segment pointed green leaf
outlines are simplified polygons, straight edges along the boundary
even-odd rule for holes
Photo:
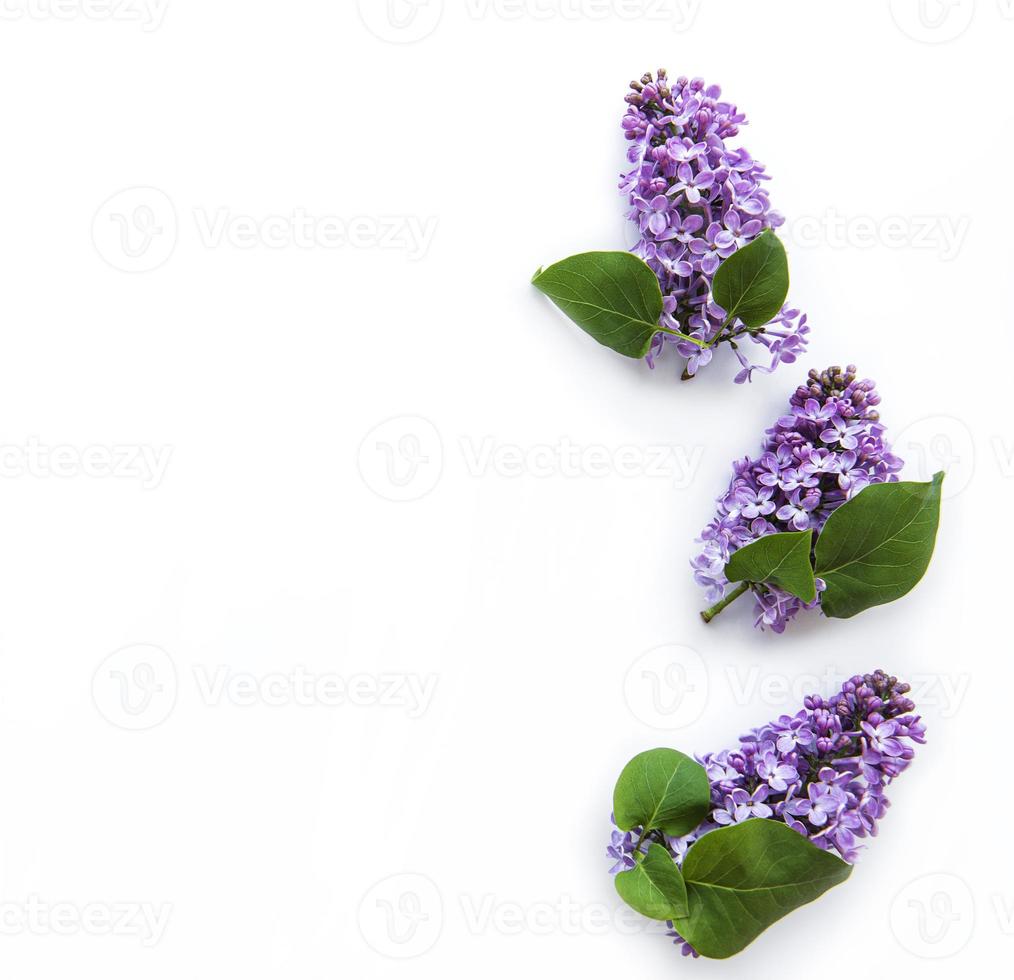
[[[682,871],[688,894],[689,916],[674,920],[675,929],[703,956],[723,959],[741,951],[774,922],[847,879],[853,868],[832,853],[821,849],[780,821],[755,817],[744,822],[706,834],[689,848]]]
[[[715,274],[713,284],[713,298],[723,308],[730,319],[737,317],[750,328],[763,327],[779,313],[785,301],[789,287],[789,274],[787,257],[782,243],[771,230],[767,230],[747,245],[735,252],[720,265]]]
[[[647,853],[633,869],[617,874],[615,878],[615,886],[621,898],[639,913],[653,919],[669,920],[688,915],[687,891],[680,871],[669,852],[659,844],[652,842]]]
[[[600,343],[628,357],[641,358],[647,353],[653,336],[658,333],[663,301],[657,277],[642,260],[627,252],[589,252],[572,256],[538,271],[532,279],[533,284],[553,301],[568,317]]]
[[[726,566],[725,573],[730,582],[764,583],[774,585],[806,602],[811,602],[817,597],[811,559],[812,531],[808,531],[776,533],[764,536],[734,552]]]
[[[695,828],[707,815],[710,808],[710,785],[705,769],[692,759],[673,749],[659,748],[636,755],[622,771],[615,787],[613,805],[615,823],[622,831],[640,827],[644,829],[660,829],[672,836],[680,836]]]
[[[937,473],[930,483],[905,482],[876,484],[867,487],[831,514],[818,538],[815,553],[815,573],[828,585],[821,597],[821,609],[829,617],[849,618],[871,607],[893,601],[908,593],[922,578],[932,557],[939,520],[943,473]]]

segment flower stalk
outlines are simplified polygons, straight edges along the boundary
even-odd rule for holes
[[[705,623],[709,623],[729,605],[749,590],[751,584],[744,582],[718,602],[700,613],[701,617]]]

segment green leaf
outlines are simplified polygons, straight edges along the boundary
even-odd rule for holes
[[[725,573],[730,582],[769,583],[807,602],[811,602],[817,597],[811,559],[812,531],[808,531],[776,533],[764,536],[734,552],[726,566]]]
[[[939,520],[943,473],[937,473],[930,483],[905,482],[876,484],[867,487],[831,514],[817,540],[815,572],[828,585],[821,597],[821,607],[826,616],[838,618],[849,618],[871,607],[893,601],[908,593],[922,578],[932,557]]]
[[[538,271],[532,279],[533,284],[546,295],[572,320],[600,343],[628,357],[641,358],[647,353],[653,336],[658,332],[663,300],[657,277],[642,260],[627,252],[590,252],[572,256]]]
[[[688,756],[670,748],[659,748],[636,755],[622,771],[615,787],[613,802],[614,820],[621,831],[641,827],[646,830],[659,829],[672,836],[680,836],[690,832],[702,822],[710,808],[710,785],[705,769]]]
[[[682,871],[687,890],[689,915],[674,921],[675,930],[703,956],[723,959],[739,952],[777,920],[847,879],[853,868],[829,851],[824,851],[780,821],[756,818],[708,833],[689,848]]]
[[[715,273],[713,283],[713,295],[716,302],[725,310],[730,323],[735,316],[750,328],[759,328],[770,322],[781,310],[789,290],[789,274],[787,258],[783,245],[771,230],[767,230],[749,244],[735,252],[721,264]]]
[[[687,891],[682,876],[670,853],[658,843],[652,843],[647,853],[633,869],[619,873],[615,878],[615,886],[621,898],[636,911],[652,919],[667,920],[688,916]]]

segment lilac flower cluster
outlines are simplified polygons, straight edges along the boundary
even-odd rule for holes
[[[743,367],[735,382],[748,381],[755,369],[769,374],[779,363],[793,363],[806,346],[809,329],[799,311],[786,306],[765,328],[749,329],[737,319],[727,325],[725,311],[711,300],[712,278],[721,261],[765,231],[779,227],[785,220],[772,207],[762,183],[769,179],[764,168],[744,149],[734,149],[725,143],[747,120],[734,105],[720,100],[721,88],[683,77],[671,84],[662,68],[654,78],[649,72],[631,84],[632,92],[625,97],[629,107],[622,121],[633,169],[623,176],[620,186],[632,206],[629,217],[638,223],[641,238],[632,251],[647,262],[659,278],[664,298],[663,326],[708,343],[704,348],[669,334],[657,333],[648,360],[650,366],[668,342],[686,359],[685,380],[710,362],[715,346],[728,341]],[[737,342],[746,338],[766,348],[771,360],[768,366],[751,365]]]
[[[807,383],[799,387],[790,399],[790,411],[768,430],[760,457],[734,462],[734,475],[727,491],[719,498],[717,516],[702,532],[703,551],[692,563],[696,581],[707,589],[708,602],[720,602],[729,584],[723,572],[731,554],[738,548],[770,533],[822,528],[831,513],[869,484],[895,481],[903,463],[890,450],[875,406],[881,401],[872,380],[857,380],[856,367],[851,365],[844,370],[833,366],[822,372],[810,370]],[[819,607],[820,597],[808,605],[775,587],[754,586],[757,616],[755,625],[780,633],[801,608]],[[818,591],[825,586],[818,579]]]
[[[814,694],[804,699],[804,709],[792,716],[786,715],[741,737],[738,749],[709,754],[698,758],[708,773],[713,808],[708,819],[691,833],[676,839],[655,831],[643,835],[638,828],[626,834],[614,829],[607,854],[615,860],[611,874],[634,867],[634,854],[654,843],[665,845],[679,866],[692,844],[710,831],[755,818],[780,820],[818,846],[853,864],[860,849],[859,840],[877,834],[877,824],[889,806],[884,789],[911,764],[915,743],[924,744],[925,728],[907,695],[911,687],[880,670],[852,677],[828,700]],[[683,946],[683,955],[698,955],[673,931],[674,939]]]

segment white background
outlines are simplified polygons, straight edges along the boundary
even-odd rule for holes
[[[866,977],[979,975],[1011,953],[1014,901],[1007,836],[1010,650],[1011,330],[1012,4],[990,0],[833,4],[650,0],[434,0],[351,3],[169,0],[167,4],[1,0],[0,366],[0,783],[0,971],[6,977],[412,977],[552,975],[744,976],[853,963]],[[735,961],[684,963],[666,940],[621,917],[604,856],[613,781],[631,754],[656,745],[711,750],[850,674],[881,666],[915,681],[931,740],[890,794],[895,804],[847,884],[772,928]],[[534,268],[577,251],[629,244],[616,182],[626,160],[619,125],[628,80],[660,65],[717,83],[751,118],[740,140],[769,167],[793,270],[792,296],[814,325],[810,357],[740,388],[727,350],[691,385],[671,359],[653,372],[596,346],[528,285]],[[754,631],[745,602],[705,628],[688,563],[736,456],[752,452],[808,367],[853,361],[880,384],[883,416],[913,479],[950,469],[937,555],[925,580],[909,598],[851,621],[798,620],[782,638]]]

